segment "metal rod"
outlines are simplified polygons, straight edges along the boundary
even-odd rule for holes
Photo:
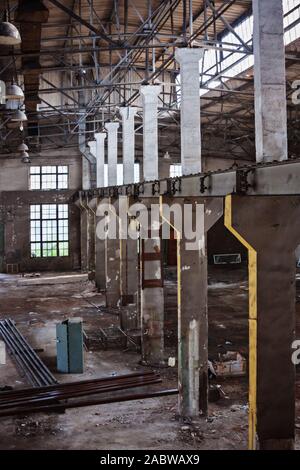
[[[7,344],[9,348],[13,353],[15,357],[19,357],[24,369],[28,371],[28,378],[31,377],[31,383],[36,386],[49,385],[57,383],[57,381],[52,374],[18,330],[10,319],[0,321],[0,330],[4,340]]]
[[[95,386],[87,388],[86,387],[74,388],[68,391],[54,391],[50,393],[36,396],[34,393],[25,397],[13,398],[10,400],[1,400],[1,394],[0,397],[0,410],[19,407],[23,407],[29,404],[44,404],[55,401],[83,397],[91,395],[95,395],[101,393],[117,391],[149,385],[161,383],[163,381],[157,375],[143,380],[139,379],[125,381],[115,384],[108,384],[104,386]]]
[[[49,370],[41,360],[38,356],[33,349],[21,334],[15,326],[11,319],[8,319],[7,322],[9,327],[15,336],[20,345],[24,348],[25,353],[29,356],[30,360],[34,367],[36,367],[39,374],[44,377],[45,380],[49,382],[49,385],[54,382],[55,384],[57,381]]]
[[[153,376],[155,375],[153,371],[144,371],[140,372],[125,374],[118,376],[112,376],[87,380],[70,382],[62,383],[58,383],[53,385],[40,387],[34,390],[35,394],[53,391],[54,390],[64,390],[69,389],[76,386],[82,386],[91,385],[99,383],[103,384],[108,383],[118,383],[124,380],[143,377]],[[21,389],[12,391],[0,392],[0,398],[14,396],[23,396],[27,394],[29,395],[32,393],[32,389],[24,388],[26,389]]]
[[[101,399],[72,402],[61,404],[62,403],[49,405],[25,407],[20,409],[14,409],[2,411],[0,413],[0,417],[11,416],[30,413],[54,411],[91,406],[97,406],[97,405],[136,400],[152,398],[156,398],[166,396],[175,395],[179,394],[177,389],[168,389],[159,391],[136,394],[131,394],[112,397]]]

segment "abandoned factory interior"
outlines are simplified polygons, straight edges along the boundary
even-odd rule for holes
[[[0,450],[61,450],[130,451],[244,451],[300,450],[300,0],[0,0]]]

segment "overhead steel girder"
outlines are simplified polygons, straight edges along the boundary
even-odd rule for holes
[[[94,33],[96,34],[111,45],[120,46],[120,43],[112,40],[112,39],[105,34],[104,34],[92,25],[87,21],[82,18],[74,12],[69,8],[64,5],[60,2],[56,0],[49,0],[50,2],[76,20]]]
[[[132,196],[144,198],[162,196],[181,197],[208,197],[225,196],[229,194],[239,194],[251,196],[258,195],[266,196],[271,195],[295,195],[300,194],[300,159],[293,159],[283,162],[277,162],[256,164],[223,171],[218,171],[160,180],[126,185],[101,188],[87,191],[80,191],[79,194],[91,197],[105,197]]]

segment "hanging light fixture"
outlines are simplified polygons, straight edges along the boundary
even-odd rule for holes
[[[5,97],[6,95],[6,100],[14,100],[23,101],[24,99],[24,95],[23,91],[20,86],[19,86],[16,84],[6,85],[6,90]]]
[[[21,159],[22,163],[28,164],[31,163],[31,162],[28,152],[24,150],[23,152],[22,150],[20,157],[21,155]]]
[[[22,142],[18,147],[17,149],[20,153],[21,161],[26,164],[31,163],[30,156],[29,158],[28,150],[29,150],[27,145],[23,140]]]
[[[9,9],[7,9],[5,13],[5,17],[3,22],[2,20],[0,23],[0,45],[13,46],[17,45],[21,43],[21,38],[20,34],[18,30],[13,24],[9,22],[8,13]]]
[[[18,146],[17,150],[21,152],[26,152],[28,151],[28,147],[24,142],[24,141]]]
[[[19,107],[20,102],[17,100],[7,100],[5,104],[5,109],[9,111],[13,111],[18,109]]]
[[[22,111],[18,109],[12,115],[10,119],[10,122],[22,122],[27,121],[27,117],[25,113],[25,112]]]
[[[22,127],[23,129],[23,123],[27,121],[27,118],[26,114],[22,111],[18,109],[14,113],[10,115],[9,120],[6,125],[7,128],[11,129],[20,128]]]

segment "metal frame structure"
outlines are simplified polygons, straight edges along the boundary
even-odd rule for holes
[[[7,51],[0,56],[1,75],[13,66],[21,78],[23,73],[22,59],[40,60],[42,65],[39,69],[40,81],[39,94],[41,102],[38,111],[28,111],[29,126],[26,138],[33,148],[59,148],[61,145],[76,148],[79,134],[83,132],[88,140],[101,129],[106,121],[116,116],[118,106],[138,105],[140,85],[161,81],[163,89],[159,105],[159,122],[162,138],[169,134],[175,141],[179,123],[179,105],[176,82],[179,71],[174,59],[175,47],[188,45],[240,54],[241,60],[253,51],[251,45],[245,43],[234,28],[251,14],[251,1],[231,0],[216,6],[212,0],[204,0],[202,6],[196,11],[195,2],[189,0],[147,1],[147,15],[142,12],[139,5],[131,0],[125,0],[123,12],[116,1],[112,1],[110,13],[104,17],[97,9],[95,0],[74,0],[71,8],[56,0],[49,0],[46,5],[50,8],[50,21],[43,24],[40,50],[35,52]],[[202,98],[203,151],[209,157],[219,157],[218,146],[211,146],[215,136],[224,141],[224,157],[254,161],[253,77],[245,75],[228,79],[229,69],[222,70],[218,62],[215,73],[203,70],[198,73],[209,80],[201,86],[209,91]],[[297,144],[300,138],[296,123],[298,116],[297,110],[292,110],[289,114],[290,143],[291,153],[297,156]],[[19,131],[9,130],[1,129],[2,153],[9,146],[9,142]],[[297,64],[297,57],[289,52],[287,56],[287,68]],[[51,13],[62,14],[63,22],[51,22]],[[235,43],[224,42],[223,37],[231,31],[235,38]],[[52,72],[56,72],[61,83],[52,83],[48,76]],[[216,88],[211,88],[210,83],[218,78],[222,84]],[[288,100],[293,91],[288,79]],[[11,5],[12,12],[17,10],[18,4]],[[25,96],[30,98],[32,93],[25,90]],[[128,19],[135,17],[134,25]],[[60,46],[51,47],[53,43]]]
[[[224,197],[230,194],[234,194],[251,196],[284,195],[299,195],[300,180],[300,159],[292,159],[282,162],[263,163],[216,171],[172,178],[148,182],[144,182],[119,186],[113,186],[82,191],[76,197],[91,199],[94,197],[107,198],[111,197],[128,196],[139,198],[156,198],[160,196],[167,196],[183,198],[186,197]]]

